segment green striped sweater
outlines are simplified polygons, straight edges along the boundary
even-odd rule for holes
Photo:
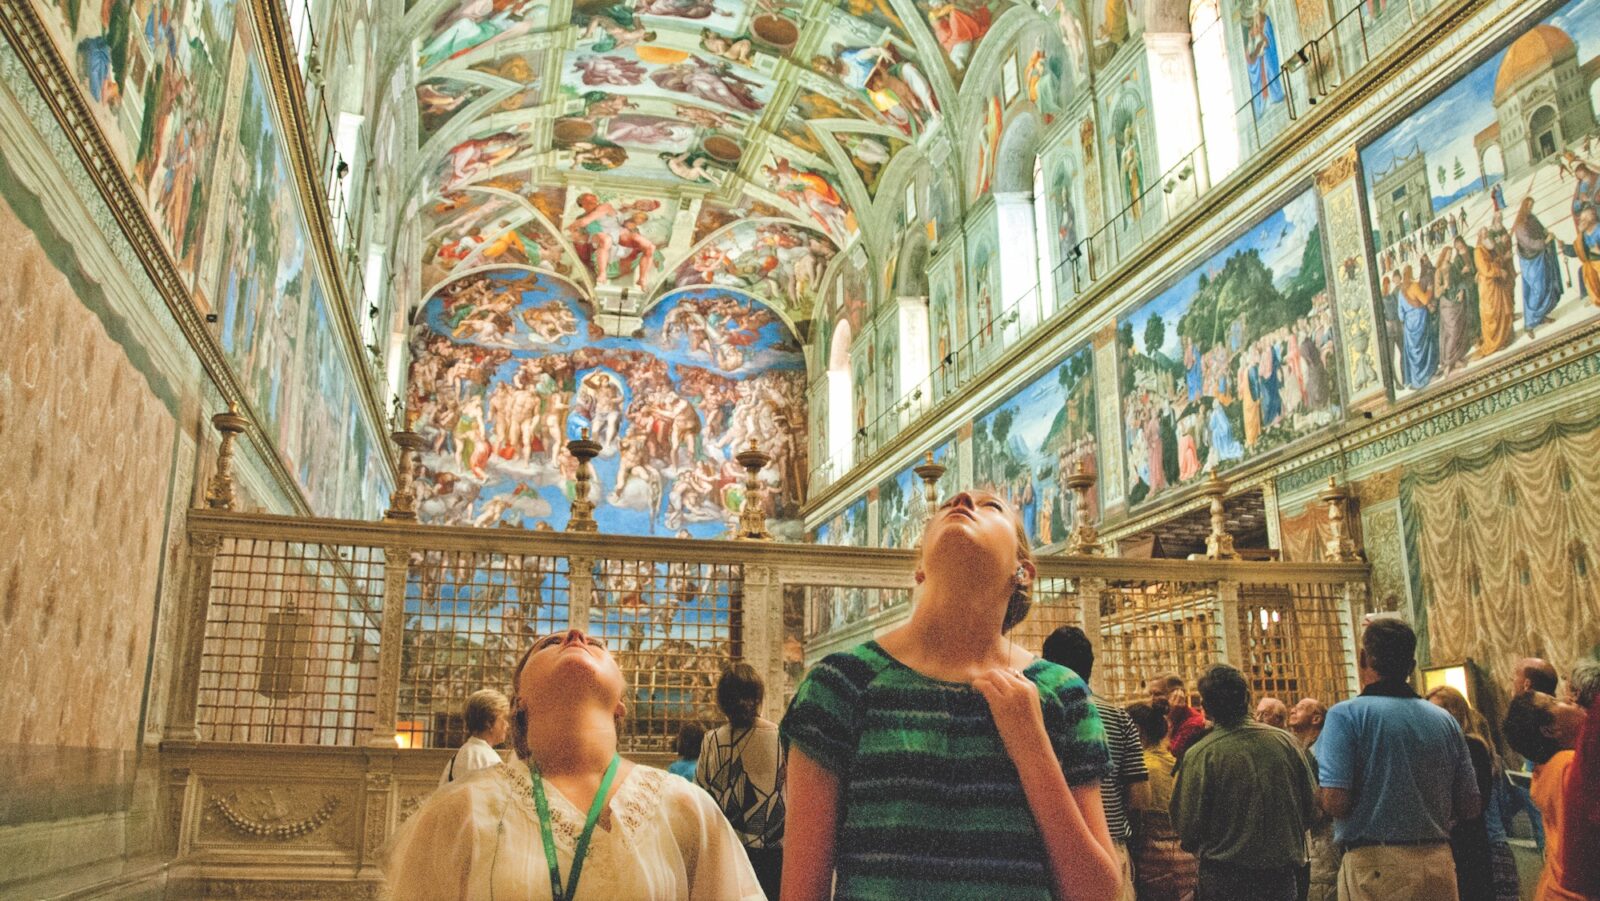
[[[985,699],[970,685],[927,678],[896,660],[874,641],[819,661],[802,682],[782,722],[782,739],[839,777],[841,785],[841,822],[835,845],[838,899],[953,899],[1049,899],[1051,894],[1043,844],[1016,771],[1005,751]],[[1104,730],[1083,681],[1064,668],[1038,659],[1022,673],[1039,687],[1045,723],[1069,786],[1095,786],[1109,767]]]

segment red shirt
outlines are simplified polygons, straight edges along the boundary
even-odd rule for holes
[[[1168,747],[1175,758],[1181,760],[1186,750],[1209,731],[1203,712],[1191,707],[1188,711],[1187,717],[1169,730]]]
[[[1561,870],[1563,886],[1570,891],[1586,896],[1600,897],[1600,700],[1592,702],[1572,760],[1569,766],[1563,791],[1564,832],[1560,849],[1564,859]]]

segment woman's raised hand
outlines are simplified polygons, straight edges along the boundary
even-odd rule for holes
[[[1039,691],[1036,685],[1016,671],[1008,668],[995,668],[977,677],[971,684],[985,697],[1008,755],[1017,766],[1037,760],[1041,753],[1048,758],[1054,755],[1045,727]]]

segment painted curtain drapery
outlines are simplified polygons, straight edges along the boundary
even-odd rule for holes
[[[1600,474],[1592,464],[1600,455],[1600,416],[1577,424],[1553,423],[1533,436],[1500,442],[1483,452],[1449,459],[1404,475],[1401,487],[1410,557],[1420,565],[1412,580],[1423,599],[1432,661],[1449,662],[1470,657],[1489,670],[1495,683],[1506,682],[1515,657],[1530,654],[1550,659],[1563,668],[1600,640]]]

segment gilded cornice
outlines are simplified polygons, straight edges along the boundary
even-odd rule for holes
[[[1217,216],[1239,216],[1235,207],[1309,179],[1301,169],[1293,166],[1299,156],[1326,152],[1323,139],[1336,132],[1349,112],[1389,85],[1410,66],[1450,38],[1468,44],[1513,15],[1522,16],[1510,8],[1469,37],[1456,34],[1474,15],[1496,4],[1496,0],[1459,0],[1439,7],[1301,117],[1279,139],[1263,148],[1224,180],[1183,211],[1067,305],[1011,347],[965,385],[931,407],[915,426],[898,432],[852,468],[850,473],[812,494],[804,516],[809,523],[863,491],[880,470],[891,469],[930,434],[941,434],[955,427],[949,417],[984,408],[1009,381],[1002,376],[1053,348],[1062,350],[1078,338],[1066,336],[1066,330],[1077,321],[1095,321],[1116,311],[1107,305],[1134,284],[1153,284],[1146,271],[1157,277],[1177,246],[1192,242],[1205,243],[1217,230]],[[1138,521],[1169,519],[1183,501],[1172,500],[1141,512]],[[1238,487],[1271,467],[1260,463],[1229,474],[1230,480]],[[1120,299],[1122,304],[1142,300],[1142,295]],[[981,398],[971,390],[983,387]]]
[[[1358,148],[1352,147],[1337,156],[1324,168],[1316,173],[1316,181],[1319,192],[1326,195],[1356,176],[1359,153]]]
[[[116,155],[84,99],[75,76],[29,0],[0,0],[0,29],[11,44],[79,160],[191,348],[224,401],[233,403],[249,423],[247,433],[277,486],[299,514],[311,512],[302,491],[264,431],[252,404],[179,274],[177,266],[140,199],[128,181]]]
[[[278,0],[252,0],[249,4],[260,40],[257,44],[259,59],[267,70],[270,89],[282,126],[281,130],[316,258],[321,262],[323,279],[340,339],[374,433],[374,444],[380,448],[391,483],[398,480],[398,462],[392,442],[387,440],[388,412],[373,378],[373,368],[366,357],[341,261],[343,255],[333,235],[331,215],[323,190],[309,134],[311,121],[305,103],[306,89],[295,60],[292,38]]]

